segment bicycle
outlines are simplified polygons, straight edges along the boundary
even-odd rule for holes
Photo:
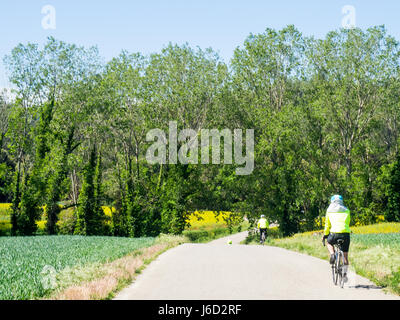
[[[264,245],[266,238],[266,230],[263,232],[261,232],[261,244]]]
[[[332,265],[332,277],[334,285],[338,285],[338,283],[342,289],[343,287],[345,282],[345,278],[343,270],[344,270],[344,254],[341,248],[342,244],[344,243],[344,239],[338,239],[336,243],[333,245],[334,249],[335,262]],[[325,239],[323,239],[323,244],[325,247]]]

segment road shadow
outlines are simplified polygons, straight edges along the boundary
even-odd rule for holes
[[[374,285],[355,285],[353,286],[349,286],[349,288],[362,289],[368,289],[366,290],[375,289],[383,289],[383,287],[381,287]]]

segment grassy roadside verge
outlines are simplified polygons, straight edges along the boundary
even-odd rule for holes
[[[210,241],[214,240],[240,232],[248,230],[250,224],[246,221],[237,226],[233,226],[230,230],[228,227],[219,225],[211,225],[202,227],[192,230],[191,229],[183,231],[183,235],[188,238],[189,241],[193,243],[206,243]]]
[[[383,223],[381,224],[351,228],[353,232],[351,236],[351,244],[349,252],[349,259],[351,266],[356,273],[372,281],[377,285],[383,287],[388,291],[394,294],[400,295],[400,223],[396,224]],[[295,235],[287,238],[278,238],[268,237],[267,244],[310,255],[321,259],[328,260],[328,254],[327,249],[321,243],[322,231],[315,231]],[[243,243],[252,244],[259,243],[254,239],[248,239]]]
[[[45,300],[104,300],[111,299],[122,289],[132,283],[138,274],[152,261],[165,251],[187,241],[184,236],[160,235],[152,246],[135,251],[121,258],[106,264],[102,264],[98,263],[79,267],[65,269],[57,275],[57,289],[50,294],[44,297]]]

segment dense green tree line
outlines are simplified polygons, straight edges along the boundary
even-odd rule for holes
[[[47,222],[46,232],[51,235],[59,232],[60,201],[74,210],[71,233],[92,235],[103,234],[136,237],[161,233],[182,233],[188,213],[194,210],[232,211],[248,217],[251,222],[264,212],[271,221],[276,221],[284,235],[314,228],[327,206],[331,194],[340,193],[353,213],[353,223],[372,223],[380,214],[390,221],[399,221],[399,160],[398,156],[399,122],[400,44],[381,27],[332,31],[323,40],[305,37],[291,25],[281,30],[266,29],[264,33],[249,36],[236,50],[229,64],[224,63],[212,49],[194,49],[187,45],[169,45],[160,52],[145,56],[139,53],[132,54],[125,51],[107,63],[103,62],[96,48],[84,48],[50,38],[43,48],[35,44],[19,44],[4,60],[17,96],[12,100],[0,98],[0,202],[12,201],[12,233],[27,235],[36,233],[36,221],[45,213]],[[254,129],[255,148],[254,169],[250,175],[235,175],[235,164],[149,164],[146,159],[146,152],[152,143],[146,140],[147,133],[155,127],[168,132],[170,121],[176,121],[179,130],[190,127],[197,134],[202,129]],[[111,227],[107,225],[102,209],[103,205],[114,206]]]

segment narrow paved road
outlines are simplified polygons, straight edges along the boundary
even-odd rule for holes
[[[328,262],[317,258],[275,247],[251,245],[240,245],[239,242],[245,238],[247,231],[232,236],[220,239],[206,244],[183,244],[162,254],[148,266],[132,285],[122,291],[115,299],[120,300],[220,300],[313,299],[350,299],[354,300],[375,299],[399,299],[399,297],[387,294],[366,279],[350,272],[348,282],[343,289],[334,286],[331,279],[331,270]],[[227,238],[232,239],[233,245],[227,245]]]

